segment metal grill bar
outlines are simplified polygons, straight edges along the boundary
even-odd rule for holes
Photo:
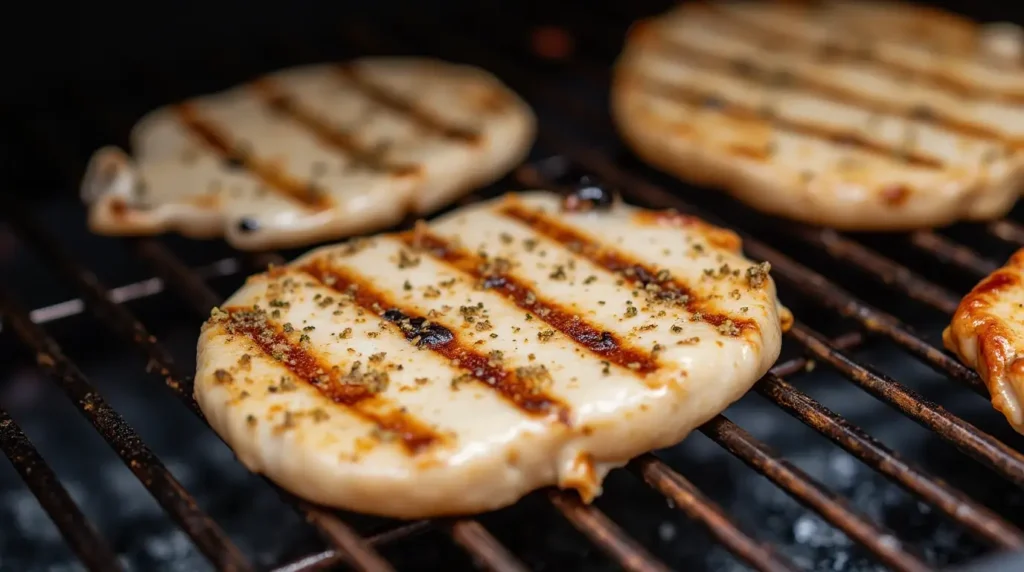
[[[59,530],[66,541],[88,570],[98,572],[119,571],[124,569],[115,554],[74,502],[55,474],[19,426],[10,416],[6,410],[0,409],[0,446],[22,479]]]
[[[581,532],[607,554],[613,558],[626,570],[633,572],[669,572],[668,568],[654,559],[641,545],[631,538],[619,527],[600,511],[590,505],[584,505],[577,496],[558,491],[549,491],[548,497],[553,505]]]
[[[27,312],[16,303],[3,286],[0,290],[0,310],[23,343],[37,355],[37,362],[44,371],[56,380],[78,409],[116,452],[130,470],[183,530],[192,538],[199,550],[221,570],[239,571],[253,569],[246,558],[215,522],[198,507],[194,500],[122,417],[108,405],[76,366],[63,353],[60,347],[40,327],[32,322]]]
[[[857,363],[841,350],[832,346],[821,334],[796,323],[789,333],[816,356],[834,367],[859,386],[878,398],[892,405],[909,417],[934,431],[961,450],[987,465],[1001,475],[1017,484],[1024,484],[1024,456],[1020,453],[902,385],[881,373],[877,373]]]
[[[323,569],[344,562],[344,557],[334,549],[328,549],[323,551],[305,556],[273,569],[272,572],[304,572]],[[420,534],[431,528],[434,522],[426,520],[421,520],[398,526],[368,537],[366,540],[369,545],[374,548],[385,545]]]
[[[454,523],[450,526],[450,532],[453,539],[475,557],[475,561],[485,569],[495,572],[528,572],[526,566],[516,558],[476,520],[462,520]]]
[[[837,260],[848,262],[864,270],[883,283],[897,289],[909,297],[932,307],[946,314],[952,314],[959,304],[960,297],[947,289],[921,277],[906,267],[885,257],[857,242],[844,237],[836,231],[829,229],[818,229],[796,224],[778,225],[778,227],[821,249]]]
[[[687,479],[670,468],[651,454],[645,454],[632,461],[628,467],[645,480],[647,484],[669,499],[691,518],[705,525],[707,529],[722,545],[756,569],[765,572],[782,572],[796,570],[795,566],[787,559],[780,557],[773,548],[759,543],[741,531],[717,504],[705,495]]]
[[[932,231],[918,231],[911,234],[909,240],[914,247],[927,252],[942,262],[956,266],[978,276],[988,275],[1000,266],[995,262],[984,258],[969,248],[958,244]]]
[[[1024,547],[1024,533],[988,509],[942,481],[928,475],[902,459],[897,454],[821,404],[792,386],[773,373],[759,382],[755,389],[781,407],[790,414],[824,435],[869,466],[877,470],[947,515],[981,538],[998,547],[1014,549]]]
[[[1014,222],[1007,220],[1000,220],[986,225],[986,230],[992,235],[1016,246],[1024,247],[1024,227]]]
[[[831,492],[800,470],[781,458],[765,444],[759,442],[744,430],[720,414],[699,430],[779,486],[796,499],[815,511],[850,537],[868,548],[886,564],[898,570],[923,572],[930,569],[910,547],[903,546],[891,532],[873,524],[853,510],[843,498]]]

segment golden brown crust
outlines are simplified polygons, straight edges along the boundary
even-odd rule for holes
[[[964,297],[943,335],[944,345],[966,364],[975,369],[986,384],[991,394],[993,407],[1003,413],[1016,431],[1024,433],[1024,416],[1021,409],[1021,397],[1024,393],[1024,341],[1021,335],[1022,327],[1015,322],[1016,314],[1024,309],[1024,248],[1016,252],[1005,265],[985,278]]]

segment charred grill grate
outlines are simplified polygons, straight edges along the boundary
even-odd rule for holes
[[[539,148],[550,155],[522,166],[502,187],[557,187],[581,172],[593,173],[621,188],[627,199],[640,205],[678,209],[721,223],[715,212],[728,212],[751,257],[770,261],[784,298],[798,316],[786,343],[802,354],[779,362],[756,387],[756,392],[944,516],[981,545],[993,550],[1024,549],[1024,533],[1010,520],[901,455],[786,380],[822,363],[987,468],[993,481],[1024,485],[1024,454],[867,363],[853,351],[871,342],[895,347],[983,398],[988,395],[976,375],[897,318],[864,298],[894,298],[913,303],[941,317],[953,312],[965,285],[998,266],[959,241],[996,241],[1001,249],[1024,246],[1024,227],[1008,219],[943,235],[926,230],[883,242],[761,218],[717,196],[704,199],[709,206],[698,208],[683,200],[694,191],[640,167],[614,144],[602,101],[593,95],[607,89],[607,70],[579,61],[546,68],[503,50],[438,32],[442,27],[419,23],[396,34],[357,25],[346,26],[346,37],[363,52],[411,51],[424,44],[441,56],[480,63],[508,81],[536,105],[543,122]],[[119,412],[109,405],[45,327],[88,309],[128,346],[133,347],[187,409],[198,415],[188,374],[125,304],[171,293],[201,319],[222,299],[209,282],[285,260],[279,254],[232,255],[202,266],[190,266],[169,245],[173,238],[121,241],[158,276],[109,290],[28,207],[6,198],[0,207],[18,240],[38,255],[77,293],[77,299],[28,311],[15,298],[9,275],[0,287],[4,331],[13,334],[125,463],[141,484],[217,570],[250,570],[258,567],[207,512]],[[936,556],[927,556],[888,527],[721,414],[699,431],[858,544],[879,563],[896,571],[932,570]],[[483,569],[505,571],[527,570],[527,565],[477,518],[394,524],[367,533],[344,516],[279,493],[321,535],[329,547],[277,565],[276,570],[294,572],[346,564],[358,570],[387,571],[395,568],[381,552],[425,531],[443,531]],[[781,571],[822,566],[796,559],[766,542],[660,456],[648,453],[630,463],[627,470],[659,493],[741,561],[758,570]],[[98,533],[10,414],[0,408],[0,446],[82,563],[91,570],[122,570],[112,543]],[[583,506],[573,494],[549,490],[537,494],[611,560],[626,570],[652,572],[670,568],[597,506]],[[82,150],[67,144],[67,133],[38,133],[52,163],[66,168],[73,181],[81,174]],[[126,122],[108,112],[114,107],[89,104],[90,93],[80,97],[86,116],[106,126],[105,138],[115,137]],[[380,45],[385,37],[403,37],[409,44]],[[295,61],[315,56],[290,45]],[[853,329],[833,328],[839,322],[855,324]],[[803,263],[781,251],[798,252]],[[430,39],[417,31],[433,29]],[[929,278],[950,275],[950,281]]]

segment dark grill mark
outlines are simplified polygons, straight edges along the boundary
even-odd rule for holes
[[[795,133],[856,148],[862,151],[895,160],[902,160],[911,165],[924,168],[937,169],[942,168],[942,162],[934,158],[904,150],[893,149],[869,140],[857,134],[832,130],[823,126],[788,119],[775,115],[771,122],[774,127]],[[671,85],[649,78],[636,78],[647,92],[695,106],[705,106],[707,95],[696,88],[677,84]],[[715,111],[737,119],[754,123],[765,123],[763,115],[757,110],[738,103],[721,100],[721,104],[714,108]]]
[[[380,429],[394,433],[408,452],[415,454],[443,440],[442,436],[412,416],[391,407],[368,386],[344,383],[341,370],[308,351],[291,342],[278,325],[267,321],[260,324],[253,320],[242,320],[234,321],[229,319],[227,323],[229,333],[242,335],[254,343],[263,353],[282,364],[301,380],[316,388],[319,392],[339,405],[345,406],[361,417],[372,422]],[[229,307],[223,309],[230,317],[245,312],[259,312],[250,308]]]
[[[914,119],[928,122],[960,135],[1002,142],[1017,148],[1024,147],[1024,141],[1011,139],[988,127],[970,122],[942,116],[935,110],[921,104],[907,110],[899,104],[857,93],[839,85],[831,84],[827,80],[811,77],[798,77],[787,71],[788,86],[832,101],[882,113],[905,116]],[[727,73],[740,78],[760,80],[779,87],[780,72],[763,69],[746,60],[732,61],[711,51],[674,41],[668,38],[662,38],[667,54],[684,59],[687,65],[710,71]]]
[[[177,113],[181,122],[196,135],[200,138],[229,165],[236,161],[264,181],[268,186],[306,206],[319,210],[326,210],[332,206],[330,201],[324,193],[308,183],[295,180],[287,175],[263,163],[249,154],[241,152],[219,129],[202,119],[189,103],[177,105]]]
[[[341,65],[336,67],[339,75],[376,103],[393,111],[402,114],[422,128],[446,138],[469,144],[477,144],[481,141],[479,133],[466,128],[450,125],[423,109],[391,93],[380,86],[376,85],[358,72],[354,66],[348,65]]]
[[[913,78],[914,81],[930,83],[934,87],[944,89],[963,98],[996,100],[1012,103],[1024,103],[1024,92],[999,92],[987,87],[978,86],[947,74],[941,71],[920,69],[880,57],[870,47],[860,46],[849,46],[831,42],[819,45],[810,45],[809,41],[790,36],[783,30],[779,30],[755,21],[715,8],[713,1],[703,4],[728,21],[730,25],[740,28],[738,32],[746,37],[760,37],[762,42],[777,49],[812,51],[817,54],[822,60],[834,63],[843,60],[855,62],[868,62],[898,78]],[[983,62],[976,61],[980,66]]]
[[[382,156],[380,149],[367,148],[358,142],[350,132],[326,125],[307,109],[293,99],[280,92],[270,79],[263,78],[251,84],[270,109],[288,117],[309,131],[323,143],[343,153],[359,165],[373,170],[392,173],[396,176],[408,176],[420,172],[419,165],[408,165],[390,164]]]
[[[527,286],[508,274],[488,274],[481,271],[482,259],[463,250],[455,248],[442,238],[419,230],[403,235],[403,240],[411,246],[417,247],[434,257],[483,282],[484,287],[491,289],[564,334],[576,343],[607,361],[643,374],[650,373],[658,369],[657,361],[649,353],[627,346],[609,332],[601,330],[553,302],[547,301],[534,293]]]
[[[471,349],[468,345],[461,343],[457,335],[445,328],[446,334],[433,330],[426,332],[431,338],[430,342],[408,336],[413,331],[412,321],[426,318],[400,308],[365,280],[352,275],[346,270],[331,266],[326,261],[318,260],[299,268],[326,286],[351,297],[356,304],[388,321],[398,323],[406,321],[410,324],[401,329],[407,339],[446,358],[467,374],[487,387],[492,388],[508,401],[530,415],[548,416],[553,415],[563,424],[570,424],[570,407],[558,399],[548,395],[540,388],[517,378],[513,372],[491,365],[488,357]],[[423,322],[417,322],[422,329]],[[445,341],[446,336],[452,337]]]
[[[720,313],[714,310],[709,301],[700,299],[688,286],[674,279],[659,280],[657,271],[646,265],[595,241],[589,237],[541,213],[527,208],[520,204],[512,203],[499,210],[501,214],[527,225],[536,232],[567,247],[571,244],[572,252],[583,257],[611,272],[621,276],[630,283],[646,288],[648,284],[655,284],[660,288],[659,295],[678,300],[684,300],[687,311],[695,315],[699,314],[703,322],[718,326],[730,321],[742,332],[750,331],[757,332],[759,327],[754,320]]]

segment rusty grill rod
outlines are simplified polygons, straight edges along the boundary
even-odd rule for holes
[[[846,500],[827,489],[811,477],[782,458],[772,450],[721,414],[701,427],[700,431],[777,485],[798,501],[812,509],[847,535],[872,551],[883,563],[897,570],[923,572],[931,569],[911,547],[905,546],[888,530],[872,523],[849,506]]]
[[[20,307],[5,287],[0,287],[0,310],[23,343],[35,353],[40,368],[54,378],[78,409],[116,452],[125,464],[163,508],[189,536],[204,555],[221,570],[252,570],[251,564],[215,522],[199,508],[194,500],[122,417],[108,405],[75,364],[64,355],[60,347],[37,325],[32,322],[27,311]]]
[[[893,406],[918,423],[934,431],[965,453],[993,469],[999,474],[1019,485],[1024,483],[1024,455],[906,387],[885,375],[857,363],[843,351],[833,346],[819,333],[796,322],[789,333],[815,355],[835,368],[856,384],[878,398]]]
[[[909,241],[914,247],[929,253],[942,262],[958,267],[978,276],[982,276],[993,273],[1000,265],[981,256],[971,249],[955,242],[932,231],[916,231],[910,235]]]
[[[985,228],[992,235],[1004,241],[1019,247],[1024,247],[1024,227],[1010,220],[1003,219],[987,224]]]
[[[758,542],[740,530],[718,504],[705,495],[687,479],[670,468],[651,454],[644,454],[630,462],[629,468],[650,486],[666,497],[672,500],[674,505],[693,519],[703,524],[710,534],[731,552],[749,564],[754,568],[763,572],[781,572],[797,570],[792,562],[778,555],[772,547]]]
[[[782,378],[805,368],[810,360],[800,357],[778,364],[755,386],[755,390],[791,415],[825,436],[870,467],[880,472],[905,489],[921,498],[982,539],[997,547],[1015,549],[1024,546],[1024,533],[992,511],[939,479],[926,473],[900,458],[897,453],[889,449],[859,428],[786,382]],[[862,339],[858,333],[851,333],[833,339],[832,343],[836,348],[847,350],[860,346]]]
[[[607,554],[615,559],[628,572],[669,572],[668,568],[654,559],[643,546],[629,536],[617,525],[601,512],[591,505],[584,505],[576,495],[553,490],[547,494],[550,501],[569,521],[575,527]]]
[[[315,570],[322,570],[339,564],[345,561],[345,557],[335,550],[328,548],[328,549],[301,557],[275,568],[270,572],[307,572]],[[393,527],[376,534],[367,537],[366,541],[370,546],[375,548],[418,535],[432,528],[433,522],[428,520],[420,520]]]
[[[474,557],[474,561],[481,568],[495,572],[528,572],[528,568],[514,556],[476,520],[460,520],[455,522],[449,527],[452,538]]]
[[[27,436],[6,410],[0,409],[0,446],[22,479],[39,502],[71,548],[88,570],[96,572],[112,572],[124,570],[116,555],[85,516]]]

